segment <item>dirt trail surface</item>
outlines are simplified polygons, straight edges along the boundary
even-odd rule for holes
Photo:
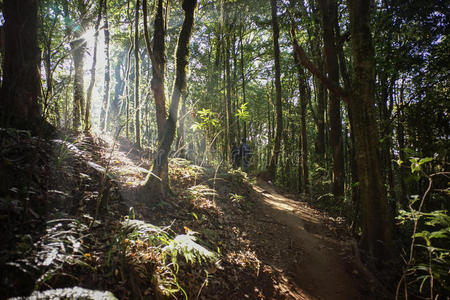
[[[328,227],[324,224],[329,223],[329,218],[324,214],[310,207],[304,202],[289,198],[277,192],[275,188],[270,184],[259,179],[254,189],[262,197],[257,197],[258,202],[267,221],[272,221],[283,225],[285,229],[276,234],[289,236],[294,244],[299,245],[298,252],[302,254],[295,258],[285,257],[281,260],[282,267],[292,277],[295,290],[300,291],[301,299],[367,299],[371,297],[363,291],[365,282],[361,280],[358,269],[351,264],[352,256],[350,244],[346,241],[338,239],[338,234],[335,227]]]

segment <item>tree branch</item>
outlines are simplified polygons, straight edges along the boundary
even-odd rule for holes
[[[295,35],[295,31],[293,27],[291,30],[291,34],[293,46],[294,49],[300,59],[301,64],[311,72],[313,76],[317,77],[328,90],[334,94],[339,97],[347,103],[349,99],[349,96],[347,92],[335,82],[331,80],[322,73],[317,66],[312,63],[308,58],[305,52],[302,47],[298,45]]]

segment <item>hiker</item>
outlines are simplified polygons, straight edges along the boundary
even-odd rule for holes
[[[237,169],[239,167],[239,163],[240,159],[239,150],[236,144],[236,143],[233,142],[232,145],[231,155],[232,165],[233,169]]]
[[[241,158],[242,164],[242,170],[248,174],[249,168],[249,163],[251,156],[251,151],[250,146],[246,143],[246,139],[244,136],[242,139],[242,142],[239,147],[239,154]]]

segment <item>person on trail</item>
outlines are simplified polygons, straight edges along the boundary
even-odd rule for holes
[[[246,143],[246,139],[244,136],[242,139],[242,142],[239,147],[239,154],[241,158],[242,164],[242,170],[248,174],[249,168],[249,163],[251,156],[251,151],[250,146]]]
[[[239,154],[239,150],[236,144],[236,143],[233,142],[232,144],[231,157],[232,161],[232,165],[233,169],[237,169],[239,166],[240,155]]]

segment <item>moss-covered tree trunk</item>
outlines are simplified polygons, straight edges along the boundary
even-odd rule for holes
[[[182,6],[185,13],[184,21],[179,35],[176,53],[176,75],[169,112],[166,124],[158,150],[158,155],[154,161],[152,171],[148,176],[145,185],[145,189],[151,192],[155,195],[166,196],[170,190],[168,174],[168,160],[170,149],[175,137],[177,118],[178,120],[178,110],[181,96],[185,93],[187,82],[186,84],[187,69],[189,64],[190,48],[190,39],[192,34],[192,30],[194,22],[194,17],[197,1],[195,0],[184,0]]]
[[[37,43],[37,14],[39,3],[37,0],[5,0],[3,3],[3,15],[5,19],[4,29],[5,37],[5,51],[2,88],[0,101],[1,115],[1,126],[36,130],[42,122],[41,111],[39,103],[40,93],[40,76],[39,72],[40,60],[40,50]]]
[[[393,223],[388,204],[384,187],[378,150],[379,146],[378,132],[376,124],[375,111],[375,98],[374,53],[370,29],[370,2],[363,0],[348,0],[350,16],[351,41],[353,58],[353,67],[352,92],[349,102],[349,106],[354,124],[353,131],[355,139],[357,165],[360,182],[360,187],[362,210],[362,223],[363,233],[360,245],[372,256],[381,261],[388,256],[391,251],[392,239],[392,227]]]
[[[158,0],[157,7],[157,11],[154,24],[153,53],[155,61],[153,65],[151,86],[154,96],[155,101],[156,117],[158,133],[158,142],[161,142],[165,126],[167,113],[166,108],[166,100],[164,84],[165,84],[165,33],[163,7],[163,0]]]
[[[279,33],[279,27],[277,13],[277,0],[271,0],[272,23],[273,37],[274,56],[275,70],[275,88],[276,96],[275,100],[276,122],[274,143],[271,156],[269,167],[269,172],[271,177],[275,179],[278,159],[281,147],[281,139],[283,130],[282,107],[281,81],[280,60]]]
[[[342,128],[340,110],[340,99],[335,93],[329,93],[329,109],[330,131],[330,138],[333,161],[333,194],[336,199],[338,199],[342,197],[344,193],[344,158],[342,138]],[[337,84],[339,83],[339,76],[338,53],[336,45],[336,37],[334,29],[337,27],[337,5],[336,0],[320,0],[319,2],[322,15],[324,48],[328,78]]]

